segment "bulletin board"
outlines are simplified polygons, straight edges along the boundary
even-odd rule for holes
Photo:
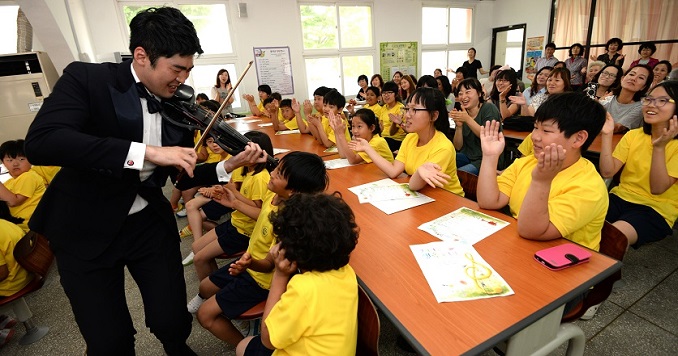
[[[259,85],[266,84],[270,86],[273,92],[277,92],[283,95],[290,95],[294,94],[294,87],[292,71],[290,51],[289,47],[254,47],[253,49],[256,72]]]
[[[416,71],[418,67],[418,42],[380,42],[380,73],[385,81],[391,80],[394,72],[399,71],[405,75],[411,74],[417,77]]]

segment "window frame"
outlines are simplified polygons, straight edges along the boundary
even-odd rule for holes
[[[443,68],[443,75],[447,75],[446,69],[456,70],[456,68],[450,68],[450,52],[457,51],[468,51],[469,47],[473,47],[476,35],[476,6],[472,4],[446,4],[436,3],[438,4],[423,3],[421,9],[420,17],[423,17],[424,8],[435,8],[446,9],[447,25],[446,23],[447,43],[445,44],[424,44],[423,38],[424,34],[422,20],[422,37],[420,38],[420,42],[422,57],[424,52],[444,52],[446,59],[446,68]],[[449,33],[450,21],[449,13],[451,8],[460,9],[469,9],[472,11],[471,20],[471,34],[470,42],[460,43],[450,43]],[[424,75],[423,60],[420,60],[421,65],[419,69],[421,74]]]

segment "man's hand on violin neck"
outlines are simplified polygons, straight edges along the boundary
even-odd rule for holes
[[[193,177],[193,172],[197,158],[197,154],[192,148],[178,147],[173,146],[169,147],[161,147],[146,145],[145,160],[160,166],[174,166],[181,170],[185,171],[190,177]]]
[[[224,167],[227,172],[231,172],[239,167],[253,165],[259,163],[265,163],[267,159],[267,154],[257,143],[249,142],[245,148],[245,150],[232,157],[228,160],[224,162]]]

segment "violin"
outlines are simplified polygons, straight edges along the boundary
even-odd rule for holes
[[[194,89],[187,85],[181,84],[175,92],[174,96],[170,99],[162,102],[162,109],[160,113],[163,118],[174,125],[190,130],[200,130],[214,139],[217,144],[228,153],[234,156],[243,151],[251,140],[246,137],[236,130],[223,120],[220,116],[214,121],[215,113],[195,103],[194,96]],[[267,156],[267,169],[271,172],[278,164],[278,159],[271,156]]]

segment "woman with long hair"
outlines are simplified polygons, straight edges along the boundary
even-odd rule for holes
[[[226,69],[220,69],[216,77],[216,84],[212,87],[211,91],[211,95],[212,99],[218,101],[220,105],[227,97],[232,88],[231,79],[229,73]],[[235,94],[229,100],[226,107],[225,106],[224,112],[231,112],[232,107],[231,106],[235,99]]]
[[[613,95],[603,104],[608,112],[614,120],[615,124],[614,133],[622,133],[628,130],[637,128],[642,125],[643,117],[642,106],[640,101],[647,91],[652,81],[653,75],[652,69],[648,65],[639,64],[627,71],[621,81],[621,85],[614,90]]]

